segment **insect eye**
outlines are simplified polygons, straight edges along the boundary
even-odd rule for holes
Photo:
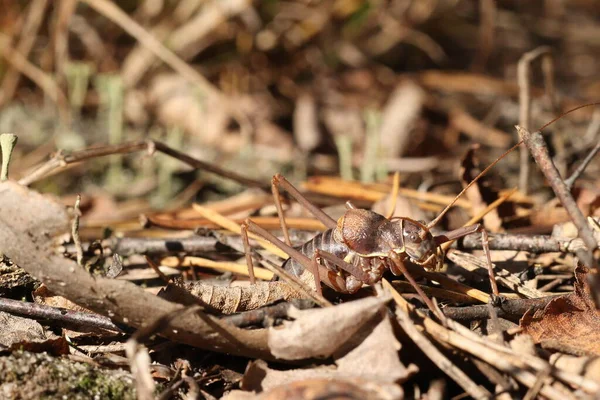
[[[409,237],[410,241],[415,242],[419,239],[417,235],[413,233],[409,235]]]

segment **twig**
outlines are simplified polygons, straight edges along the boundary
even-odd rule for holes
[[[525,286],[519,277],[504,269],[496,269],[495,279],[505,287],[510,289],[528,298],[533,298],[544,297],[540,290],[533,289]],[[448,259],[467,270],[480,274],[482,276],[488,276],[488,269],[487,262],[471,254],[452,249],[447,254]]]
[[[471,396],[476,399],[487,399],[491,398],[491,394],[487,390],[476,383],[463,371],[459,368],[449,359],[435,346],[431,342],[427,337],[417,329],[414,323],[406,312],[400,308],[396,308],[396,316],[398,322],[404,331],[412,340],[429,358],[441,370],[451,378]]]
[[[593,257],[593,252],[598,245],[593,233],[585,217],[579,209],[568,188],[565,184],[551,158],[548,150],[540,131],[537,131],[532,133],[523,127],[517,126],[517,130],[539,167],[548,181],[557,197],[569,215],[578,230],[578,235],[584,242],[587,248],[587,252],[582,250],[577,252],[577,256],[589,267],[597,270],[597,265]]]
[[[282,302],[274,305],[263,307],[259,309],[243,312],[236,314],[224,316],[220,319],[238,327],[257,326],[263,326],[271,320],[279,318],[284,318],[288,316],[288,313],[291,307],[295,307],[299,309],[305,309],[312,308],[315,304],[310,300],[304,299],[301,299],[290,302]]]
[[[221,93],[205,78],[165,46],[153,36],[147,32],[144,28],[131,18],[115,4],[107,0],[82,0],[92,8],[119,26],[138,41],[155,55],[183,77],[196,84],[207,93],[221,97]]]
[[[519,319],[526,311],[530,310],[534,311],[545,308],[548,303],[561,296],[548,296],[535,299],[510,299],[503,301],[501,305],[493,307],[499,317],[509,319]],[[489,311],[487,305],[473,305],[462,307],[446,307],[442,309],[445,316],[453,320],[460,321],[469,321],[473,320],[486,319],[490,317]],[[421,312],[427,312],[428,310],[422,308]]]
[[[519,124],[526,129],[531,129],[531,94],[530,69],[531,63],[537,58],[542,57],[551,57],[551,49],[547,46],[542,46],[524,54],[519,61],[518,66],[519,103],[520,105],[519,120]],[[528,154],[525,148],[521,146],[520,155],[520,164],[519,187],[521,193],[527,194],[530,169]]]
[[[204,253],[214,251],[219,241],[213,237],[196,236],[185,238],[157,238],[149,237],[145,238],[129,237],[114,237],[102,241],[102,247],[106,250],[106,254],[117,253],[123,256],[128,256],[136,254],[149,255],[161,255],[177,253],[193,254]],[[76,252],[75,245],[66,245],[60,250],[66,253],[72,254]],[[82,246],[85,252],[89,248],[90,243],[83,243]]]
[[[554,237],[546,235],[532,235],[495,234],[490,237],[490,241],[489,245],[491,250],[504,250],[525,251],[537,254],[553,252],[575,253],[581,249],[584,245],[583,239],[579,239]],[[459,240],[459,247],[467,250],[478,249],[482,249],[481,235],[475,234],[471,234]]]
[[[62,1],[57,4],[55,26],[53,34],[54,52],[54,62],[58,78],[64,83],[65,73],[65,66],[69,60],[69,26],[77,5],[78,0],[65,0],[67,1]]]
[[[74,207],[74,219],[72,225],[72,236],[74,244],[76,251],[76,258],[77,264],[81,267],[83,267],[83,250],[79,233],[80,217],[81,213],[80,209],[81,195],[77,193],[77,196]]]
[[[115,324],[108,317],[93,313],[68,310],[52,307],[45,305],[2,298],[0,298],[0,310],[9,313],[23,316],[28,318],[51,321],[56,323],[90,329],[101,329],[119,332],[124,332],[121,328]]]
[[[592,149],[586,157],[577,168],[564,182],[567,188],[571,190],[575,182],[582,174],[593,159],[600,150],[600,139],[593,149]]]
[[[220,271],[236,273],[236,274],[248,276],[249,273],[247,265],[234,262],[216,261],[199,257],[191,256],[186,256],[181,258],[172,256],[164,258],[160,261],[160,264],[165,266],[174,267],[188,266],[195,267],[195,266],[214,269]],[[254,267],[254,273],[257,278],[263,280],[271,280],[275,274],[263,268],[258,267]]]
[[[51,159],[35,168],[29,175],[18,181],[22,185],[27,186],[47,176],[56,170],[70,164],[94,158],[118,154],[127,154],[145,150],[149,151],[152,154],[155,150],[163,153],[181,161],[189,165],[194,168],[207,171],[250,187],[258,187],[270,191],[270,187],[268,187],[261,182],[248,178],[231,171],[224,170],[219,167],[197,159],[171,148],[163,143],[150,140],[148,141],[138,141],[122,143],[123,144],[97,146],[67,154],[60,152],[56,153]]]

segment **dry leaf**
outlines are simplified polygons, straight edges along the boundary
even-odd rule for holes
[[[264,361],[259,360],[250,363],[242,382],[242,389],[263,392],[254,398],[262,400],[271,399],[292,398],[295,394],[307,397],[294,397],[298,399],[338,398],[359,399],[369,399],[394,400],[403,398],[403,389],[394,382],[372,381],[355,376],[340,373],[330,366],[319,366],[311,368],[282,371],[270,369]],[[329,392],[324,382],[339,384],[338,388],[341,392]],[[303,389],[308,385],[314,385],[315,392],[307,392]],[[358,397],[343,397],[343,394],[357,393]],[[365,392],[350,390],[357,387]]]
[[[280,359],[295,360],[310,358],[328,357],[332,355],[360,330],[367,324],[372,328],[376,327],[372,320],[383,308],[385,304],[389,301],[389,297],[371,297],[321,309],[301,310],[295,310],[290,315],[297,317],[295,321],[286,323],[281,327],[269,329],[269,346],[273,354]]]
[[[558,298],[550,302],[544,309],[533,312],[529,311],[520,319],[520,325],[527,334],[531,335],[536,343],[545,342],[550,342],[575,352],[600,355],[600,313],[596,308],[590,295],[590,289],[587,283],[586,276],[588,272],[587,268],[580,267],[576,271],[577,281],[575,285],[575,292]]]
[[[357,400],[397,400],[403,398],[403,393],[401,388],[395,385],[376,385],[369,382],[337,379],[328,379],[316,378],[297,381],[281,385],[257,395],[248,392],[238,391],[234,391],[222,398],[225,400],[277,400],[281,399],[292,400],[309,400],[332,399]]]
[[[221,313],[228,314],[256,309],[280,300],[286,300],[303,298],[303,295],[284,282],[258,282],[250,286],[218,286],[206,284],[200,281],[184,282],[180,278],[176,278],[165,287],[158,295],[164,299],[182,304],[201,304]],[[191,302],[186,293],[182,293],[181,288],[197,299]]]
[[[404,156],[409,148],[410,142],[414,139],[413,128],[421,114],[421,111],[426,95],[425,91],[418,85],[411,81],[402,81],[390,96],[384,108],[379,133],[381,148],[385,150],[385,155],[391,158]]]

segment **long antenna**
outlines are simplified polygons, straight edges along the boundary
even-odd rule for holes
[[[450,204],[446,206],[436,218],[426,225],[429,230],[436,225],[463,194],[471,187],[485,174],[502,159],[517,148],[524,142],[520,140],[512,147],[500,156],[493,162],[476,176],[455,198]],[[600,105],[600,102],[595,102],[578,106],[563,113],[549,122],[542,126],[539,130],[540,131],[567,115],[573,112],[583,108]]]

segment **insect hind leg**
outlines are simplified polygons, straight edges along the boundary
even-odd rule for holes
[[[256,234],[273,244],[303,266],[306,270],[311,272],[317,281],[315,282],[316,290],[320,289],[320,282],[322,281],[333,289],[340,292],[346,293],[347,291],[345,282],[343,278],[332,273],[322,266],[296,249],[280,240],[272,234],[249,219],[247,219],[243,224],[247,226],[247,230]],[[315,266],[319,271],[314,270]]]
[[[271,185],[274,201],[276,206],[281,227],[287,245],[291,246],[288,229],[283,213],[281,198],[280,187],[285,190],[297,201],[329,229],[336,227],[337,223],[317,206],[312,203],[295,187],[284,177],[280,173],[273,176]]]

